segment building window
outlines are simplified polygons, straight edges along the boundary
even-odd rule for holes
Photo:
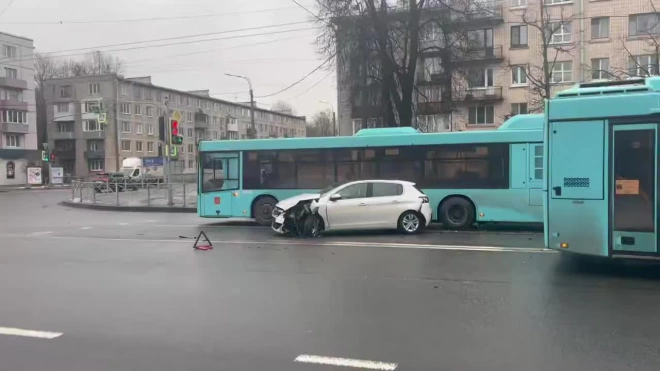
[[[494,86],[494,68],[484,68],[482,69],[473,69],[468,71],[468,75],[469,83],[470,88],[489,87]]]
[[[121,84],[120,87],[120,94],[123,95],[128,95],[128,90],[129,92],[128,85],[124,84]]]
[[[143,128],[145,126],[141,123],[135,123],[135,130],[136,134],[143,134]]]
[[[421,77],[423,81],[431,81],[435,77],[443,73],[442,63],[441,62],[441,58],[426,58],[422,60],[422,68],[423,68]]]
[[[68,98],[72,96],[72,87],[69,85],[65,85],[67,86],[60,86],[60,97],[63,98]]]
[[[102,107],[102,106],[100,101],[86,101],[82,103],[82,113],[97,113],[101,111]]]
[[[194,161],[192,160],[188,160],[188,167],[189,169],[193,169],[195,167],[194,165]]]
[[[573,0],[544,0],[544,4],[548,5],[559,4],[566,4],[573,3]]]
[[[451,121],[451,115],[435,114],[437,115],[430,115],[420,116],[418,119],[418,128],[422,129],[422,131],[427,133],[438,132],[443,132],[450,131]],[[298,129],[294,132],[300,136]]]
[[[8,58],[12,58],[12,59],[17,57],[17,48],[14,46],[7,45],[3,45],[3,57]]]
[[[131,149],[131,142],[127,140],[123,140],[122,142],[121,140],[121,147],[122,151],[130,151]]]
[[[193,138],[193,129],[189,128],[187,130],[187,137],[189,138]]]
[[[5,76],[8,78],[14,79],[18,79],[18,70],[13,68],[5,67]]]
[[[152,90],[147,88],[145,92],[145,99],[148,100],[152,100],[153,98],[153,94]]]
[[[61,104],[56,104],[56,109],[58,113],[68,113],[69,111],[69,104],[65,103],[59,103]]]
[[[187,121],[189,122],[193,122],[193,114],[191,113],[187,113]]]
[[[555,62],[552,69],[552,73],[551,82],[554,83],[561,83],[570,82],[573,80],[572,73],[572,62],[568,61],[566,62]]]
[[[20,137],[17,135],[10,134],[6,134],[5,137],[5,146],[8,148],[19,148],[20,146]]]
[[[87,147],[88,151],[102,151],[104,147],[104,141],[98,140],[89,140],[88,143]],[[74,145],[73,145],[72,145],[70,149],[73,150],[75,149]],[[68,141],[66,142],[74,144],[73,143],[73,141]]]
[[[98,172],[103,171],[104,166],[104,160],[102,159],[91,159],[89,160],[88,161],[88,167],[89,171]]]
[[[512,84],[515,85],[527,85],[527,83],[526,66],[513,66],[512,69]]]
[[[128,103],[122,103],[120,106],[121,113],[124,114],[130,114],[130,104]]]
[[[649,13],[647,14],[637,14],[629,16],[629,36],[634,36],[655,35],[660,34],[660,15],[656,13]]]
[[[630,57],[629,62],[629,76],[643,77],[657,74],[657,70],[658,60],[656,56],[652,55],[642,55]]]
[[[187,152],[192,154],[193,152],[194,154],[194,145],[192,144],[188,144],[187,147]]]
[[[122,124],[122,133],[131,133],[131,123],[129,122],[123,121]]]
[[[512,103],[511,106],[511,115],[513,116],[521,114],[527,114],[528,112],[528,104],[526,103]]]
[[[147,142],[147,152],[154,152],[154,142]]]
[[[156,101],[161,102],[162,100],[162,92],[160,91],[156,91]]]
[[[91,83],[93,84],[89,84],[89,95],[95,95],[100,94],[100,84],[98,83]]]
[[[592,80],[597,80],[608,79],[610,78],[609,67],[609,58],[600,58],[596,59],[592,59],[591,63],[592,73],[592,77],[591,75]]]
[[[471,107],[469,109],[469,119],[468,123],[471,125],[490,125],[494,124],[494,105],[487,105],[483,106]]]
[[[147,124],[147,134],[150,135],[154,135],[154,124]]]
[[[216,140],[218,139],[218,132],[214,131],[213,134],[213,139]]]
[[[98,122],[97,120],[84,120],[82,124],[83,124],[83,131],[87,132],[88,131],[100,131],[102,130],[101,126]]]
[[[553,22],[549,23],[546,30],[550,45],[551,44],[555,44],[570,43],[572,38],[571,37],[571,31],[572,27],[570,22]]]
[[[27,115],[29,114],[25,111],[7,110],[3,110],[1,118],[2,118],[2,122],[7,123],[23,124],[28,122]]]
[[[134,86],[134,98],[139,99],[141,98],[142,94],[141,95],[142,89],[142,88],[138,86]]]
[[[62,133],[73,133],[74,131],[74,122],[60,122],[58,123],[57,124],[57,132]]]
[[[528,47],[528,32],[527,25],[519,25],[515,26],[511,26],[511,48]]]
[[[528,5],[528,0],[510,0],[511,4],[511,7],[523,7]]]
[[[136,104],[135,107],[135,115],[142,115],[142,113],[141,106]]]
[[[153,117],[153,107],[151,106],[147,106],[146,109],[146,116],[149,117]]]
[[[591,23],[591,38],[594,39],[609,38],[610,21],[609,17],[602,17],[598,18],[592,18]]]
[[[143,150],[143,142],[139,141],[136,141],[136,152],[142,152]]]

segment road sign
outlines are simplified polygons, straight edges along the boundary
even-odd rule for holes
[[[182,116],[180,112],[181,111],[175,110],[172,115],[172,119],[173,119],[179,122],[182,120]]]

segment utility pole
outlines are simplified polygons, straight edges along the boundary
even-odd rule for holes
[[[337,136],[336,117],[336,113],[334,107],[330,102],[321,100],[323,101],[318,101],[321,103],[322,103],[326,104],[330,106],[332,110],[332,120],[333,136]]]
[[[253,90],[250,78],[244,76],[225,73],[226,76],[234,77],[243,79],[247,81],[249,86],[250,102],[250,115],[251,119],[250,130],[248,130],[248,138],[252,139],[256,138],[256,132],[257,134],[254,116],[255,100],[254,102]]]
[[[173,206],[173,193],[171,181],[171,160],[170,156],[172,148],[173,143],[172,142],[171,123],[169,119],[170,117],[169,109],[168,104],[169,103],[166,99],[164,103],[165,107],[165,111],[164,113],[165,119],[166,135],[165,142],[168,145],[165,145],[165,163],[164,165],[165,179],[167,186],[167,206]]]

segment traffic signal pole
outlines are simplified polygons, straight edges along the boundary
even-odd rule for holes
[[[167,185],[167,206],[174,206],[173,197],[173,193],[171,181],[171,161],[170,156],[172,144],[172,139],[170,115],[169,110],[168,103],[169,102],[165,101],[165,125],[167,133],[165,140],[165,162],[164,166],[165,178]]]

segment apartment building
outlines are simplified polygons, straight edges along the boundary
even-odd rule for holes
[[[618,79],[658,74],[658,61],[660,54],[660,15],[649,0],[472,0],[477,11],[462,18],[472,48],[468,59],[455,61],[465,70],[460,77],[452,76],[451,99],[447,99],[447,85],[442,60],[435,51],[421,53],[417,69],[414,125],[431,132],[494,129],[512,115],[542,110],[542,100],[537,93],[543,66],[543,54],[547,54],[551,71],[551,95],[576,83],[594,80]],[[354,99],[355,84],[348,83],[341,74],[338,78],[338,98],[340,135],[350,135],[360,128],[382,125],[382,120],[376,115],[364,119],[371,112],[377,112],[377,107],[365,107],[363,99]],[[432,28],[424,32],[421,43],[441,42],[442,33]],[[544,49],[540,29],[545,27],[550,46]],[[463,78],[465,84],[455,82]]]
[[[176,110],[181,114],[180,128],[185,140],[178,148],[177,172],[194,172],[196,168],[196,141],[203,140],[246,139],[250,122],[250,109],[248,105],[211,98],[208,90],[194,91],[182,91],[153,85],[150,77],[122,78],[114,74],[99,75],[48,80],[45,84],[45,92],[48,120],[48,140],[56,158],[55,163],[64,167],[65,174],[78,177],[90,177],[96,173],[116,171],[121,165],[123,159],[130,157],[146,158],[159,156],[161,149],[158,120],[160,116],[171,117]],[[258,138],[306,136],[306,118],[255,108],[255,124]],[[97,106],[106,113],[106,124],[98,122]]]
[[[27,183],[27,165],[37,165],[40,158],[38,151],[38,144],[36,124],[35,85],[35,73],[33,57],[34,53],[33,40],[22,37],[0,32],[0,186],[7,185],[21,185]]]

